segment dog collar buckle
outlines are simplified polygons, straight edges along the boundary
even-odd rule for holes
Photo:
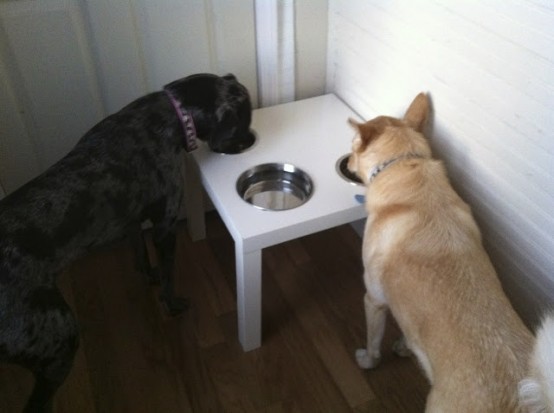
[[[195,127],[193,119],[191,115],[174,96],[167,88],[164,88],[164,91],[169,99],[177,114],[183,129],[184,134],[185,138],[185,149],[187,152],[191,152],[198,148],[197,141],[197,136]]]

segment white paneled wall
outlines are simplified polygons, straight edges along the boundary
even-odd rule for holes
[[[139,96],[160,89],[166,83],[196,72],[234,73],[249,90],[256,106],[257,94],[256,56],[253,0],[130,0],[122,1],[100,0],[28,0],[0,1],[0,182],[7,194],[12,192],[66,154],[83,134],[105,116],[116,111]]]
[[[84,131],[83,125],[92,126],[103,114],[101,105],[82,13],[78,3],[65,0],[0,2],[0,121],[0,174],[4,188],[8,193],[43,170],[67,151]]]
[[[434,117],[430,138],[437,157],[444,159],[455,187],[466,201],[470,203],[484,234],[485,243],[511,299],[527,321],[534,322],[542,309],[554,305],[554,4],[547,1],[495,0],[457,2],[446,0],[386,1],[374,0],[330,0],[327,79],[327,86],[367,119],[382,114],[401,116],[413,97],[420,91],[429,91],[434,107]]]
[[[60,159],[92,125],[143,94],[156,90],[169,81],[197,72],[234,73],[250,92],[254,107],[258,106],[258,83],[261,90],[260,97],[273,96],[262,104],[267,105],[324,94],[326,84],[327,18],[327,0],[128,0],[122,1],[100,0],[28,0],[0,1],[0,182],[6,193],[10,193]],[[268,20],[255,13],[255,5],[269,9]],[[265,33],[274,37],[257,45],[255,40]]]

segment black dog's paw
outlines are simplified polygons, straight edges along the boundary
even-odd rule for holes
[[[190,307],[190,303],[188,299],[180,297],[169,297],[160,296],[160,299],[164,305],[168,313],[172,318],[181,314]]]

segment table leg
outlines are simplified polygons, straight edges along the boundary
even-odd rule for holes
[[[204,194],[199,171],[196,163],[191,154],[186,154],[184,159],[185,179],[185,211],[187,222],[187,228],[190,236],[193,241],[197,241],[206,238],[205,222],[204,199]]]
[[[261,250],[244,253],[241,247],[235,244],[236,261],[237,291],[237,303],[238,321],[239,339],[244,351],[249,351],[257,348],[261,346]]]

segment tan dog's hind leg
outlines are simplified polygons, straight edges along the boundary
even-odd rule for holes
[[[476,411],[475,406],[471,407],[467,405],[460,405],[459,403],[455,403],[443,392],[437,391],[433,386],[427,398],[425,409],[425,413],[475,413]],[[490,408],[483,407],[477,410],[480,412],[491,412]],[[472,405],[471,401],[468,405]]]
[[[376,367],[380,360],[380,347],[385,328],[387,306],[384,304],[372,298],[370,292],[366,292],[364,299],[365,310],[367,329],[367,349],[358,349],[356,352],[356,358],[358,365],[362,368],[367,369]]]

